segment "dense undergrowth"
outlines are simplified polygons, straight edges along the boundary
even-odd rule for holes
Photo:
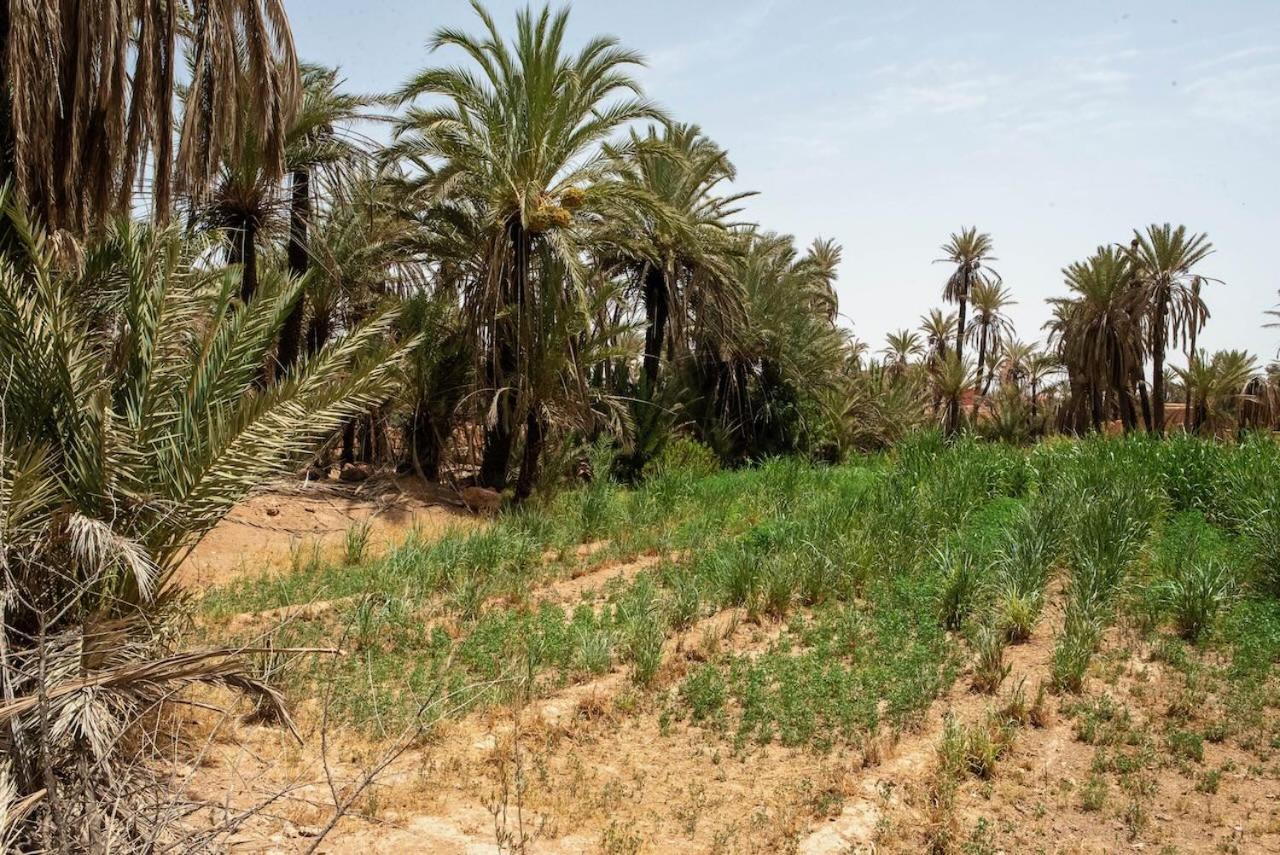
[[[291,573],[243,581],[204,598],[205,625],[215,633],[226,616],[321,601],[334,603],[323,619],[289,621],[272,632],[279,647],[339,642],[349,653],[337,661],[300,659],[283,673],[295,698],[326,685],[341,719],[377,735],[403,724],[426,692],[499,680],[486,702],[511,700],[521,679],[531,677],[535,695],[624,668],[635,700],[651,699],[667,723],[684,719],[722,734],[740,748],[768,742],[824,748],[908,725],[967,667],[976,690],[994,693],[1005,680],[1004,650],[1036,634],[1051,588],[1065,607],[1065,622],[1054,642],[1051,687],[1066,696],[1081,691],[1109,627],[1121,621],[1147,634],[1172,661],[1192,650],[1220,652],[1232,707],[1270,704],[1269,680],[1280,655],[1280,522],[1280,446],[1263,436],[1229,446],[1189,438],[1053,441],[1028,449],[964,440],[951,444],[925,433],[884,454],[829,468],[783,458],[753,468],[709,474],[668,467],[635,489],[597,482],[502,517],[486,528],[426,543],[413,539],[378,560],[345,564],[300,559]],[[661,556],[642,572],[575,603],[541,599],[536,592],[584,566],[616,565],[645,554]],[[701,622],[728,613],[748,629],[749,650],[723,646]],[[672,638],[697,651],[674,662]],[[581,557],[574,547],[603,540],[608,546]]]

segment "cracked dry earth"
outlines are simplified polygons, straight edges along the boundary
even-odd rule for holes
[[[666,640],[663,667],[655,688],[639,692],[622,669],[535,699],[522,709],[488,708],[447,723],[393,762],[316,849],[328,853],[416,852],[467,855],[521,850],[536,853],[731,852],[796,852],[811,855],[878,851],[923,852],[929,805],[927,789],[947,717],[974,724],[1002,699],[973,692],[964,674],[932,705],[914,730],[823,753],[773,744],[736,751],[723,734],[665,717],[661,699],[697,663],[724,652],[753,656],[786,632],[782,624],[750,621],[742,610],[728,609]],[[1118,804],[1101,812],[1085,812],[1080,798],[1095,752],[1076,738],[1072,719],[1051,694],[1043,727],[1022,727],[990,780],[962,782],[956,798],[956,827],[987,847],[955,851],[1110,852],[1146,848],[1152,851],[1280,851],[1280,790],[1274,772],[1257,776],[1258,760],[1236,745],[1210,745],[1206,762],[1233,769],[1213,797],[1194,793],[1192,773],[1162,768],[1148,809],[1152,818],[1138,839],[1129,835]],[[223,794],[227,811],[284,792],[232,840],[233,852],[309,852],[335,803],[386,748],[346,732],[298,746],[277,728],[249,725],[227,716],[210,733],[210,749],[192,773],[192,791]],[[1108,661],[1108,681],[1091,678],[1085,694],[1138,698],[1138,718],[1159,718],[1174,691],[1173,680],[1137,641],[1114,629],[1100,658]],[[630,580],[659,563],[657,555],[584,567],[603,546],[579,548],[579,566],[569,575],[530,593],[533,602],[599,602],[606,587]],[[1062,623],[1062,585],[1056,582],[1032,639],[1006,649],[1010,672],[1001,695],[1021,684],[1029,694],[1048,679],[1054,642]],[[299,718],[316,726],[315,711],[304,704]]]

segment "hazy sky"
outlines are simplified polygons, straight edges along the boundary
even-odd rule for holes
[[[916,325],[919,315],[939,303],[946,270],[931,263],[949,232],[972,223],[993,235],[1000,272],[1020,303],[1011,311],[1022,338],[1040,339],[1045,297],[1062,293],[1060,268],[1104,243],[1127,240],[1133,227],[1170,220],[1208,233],[1218,250],[1201,269],[1225,282],[1206,293],[1213,316],[1201,340],[1207,348],[1245,347],[1270,360],[1280,345],[1280,330],[1263,328],[1263,311],[1279,303],[1280,274],[1272,255],[1280,245],[1280,0],[1147,0],[1143,2],[850,2],[846,0],[578,0],[569,23],[573,42],[606,32],[645,54],[649,66],[639,74],[648,93],[679,120],[696,123],[731,153],[742,188],[761,192],[748,206],[748,219],[807,243],[817,236],[835,237],[846,249],[838,291],[847,322],[878,349],[889,329]],[[429,58],[424,45],[437,26],[477,26],[467,0],[286,0],[301,55],[308,60],[341,66],[353,90],[387,91],[424,65],[461,59],[444,51]],[[488,8],[507,26],[523,3],[489,0]]]

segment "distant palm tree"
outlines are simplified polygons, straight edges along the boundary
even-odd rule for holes
[[[1185,369],[1174,370],[1184,388],[1193,417],[1186,425],[1187,431],[1195,433],[1204,430],[1216,435],[1235,428],[1241,408],[1250,398],[1249,389],[1258,375],[1256,358],[1243,351],[1219,351],[1207,360],[1203,352],[1193,355]]]
[[[1131,384],[1135,368],[1139,371],[1144,359],[1143,326],[1144,313],[1143,294],[1125,254],[1111,247],[1101,247],[1087,261],[1074,263],[1062,271],[1072,296],[1050,300],[1056,315],[1047,326],[1068,370],[1072,394],[1069,408],[1077,415],[1087,399],[1089,417],[1095,430],[1101,430],[1104,411],[1103,393],[1114,394],[1125,430],[1131,430],[1136,424],[1137,414],[1133,404]]]
[[[958,360],[963,363],[964,354],[963,347],[966,336],[966,313],[973,287],[979,283],[1000,283],[999,274],[983,265],[996,259],[991,255],[993,245],[990,236],[985,233],[979,233],[975,227],[969,227],[951,235],[949,241],[942,246],[943,257],[934,262],[955,265],[943,291],[943,300],[959,304],[955,353]],[[952,414],[949,418],[950,422],[958,425],[958,414]],[[959,407],[959,395],[952,398],[952,405]]]
[[[955,313],[944,314],[941,309],[933,308],[927,315],[921,316],[919,329],[926,339],[927,350],[925,360],[927,371],[931,376],[937,373],[949,350],[948,343],[956,335],[957,317]],[[932,384],[935,390],[932,400],[932,409],[935,416],[942,399],[936,393],[936,384]]]
[[[934,376],[936,394],[946,403],[943,425],[943,433],[948,437],[954,437],[960,428],[960,398],[970,386],[974,375],[972,363],[962,359],[954,352],[950,352]]]
[[[0,111],[0,173],[15,176],[18,190],[47,227],[82,234],[131,209],[139,176],[149,174],[156,218],[166,221],[174,192],[200,192],[216,173],[228,146],[235,160],[238,141],[253,136],[261,147],[264,165],[277,177],[282,172],[286,130],[298,102],[298,65],[283,0],[156,0],[134,3],[70,3],[65,0],[34,0],[4,4],[0,14],[0,72],[6,97]],[[185,84],[189,109],[175,122],[174,97],[185,52],[188,78]],[[175,124],[179,126],[176,157],[173,150]]]
[[[969,335],[978,339],[977,381],[981,383],[988,359],[988,342],[997,343],[1013,330],[1012,323],[1004,311],[1009,306],[1014,304],[1007,289],[1000,282],[982,280],[973,285],[970,296],[970,301],[974,309],[974,322]],[[981,391],[982,395],[987,395],[997,359],[991,354],[991,369]],[[979,397],[975,388],[973,415],[976,420],[979,404]]]
[[[881,352],[885,357],[889,368],[895,376],[900,376],[907,368],[912,358],[921,356],[925,352],[918,334],[905,328],[888,334],[886,345]]]
[[[474,208],[485,213],[484,273],[463,297],[478,336],[490,344],[485,357],[493,403],[486,428],[481,482],[497,489],[506,485],[514,437],[529,402],[521,399],[520,381],[533,321],[526,311],[537,297],[529,268],[541,242],[551,247],[566,265],[573,286],[582,287],[581,251],[574,229],[575,217],[602,205],[621,182],[606,181],[614,162],[599,146],[612,134],[632,121],[665,119],[657,107],[647,100],[629,70],[642,64],[641,57],[610,38],[592,38],[573,56],[564,51],[568,11],[520,11],[516,18],[516,38],[509,45],[482,4],[472,3],[485,31],[478,37],[450,27],[436,31],[431,50],[454,46],[470,57],[477,68],[430,68],[413,77],[398,93],[404,104],[423,97],[441,99],[426,105],[411,105],[396,126],[393,155],[420,159],[434,167],[426,191],[438,200],[463,194],[483,201]]]
[[[1214,251],[1205,234],[1189,234],[1185,226],[1173,227],[1167,224],[1150,226],[1145,232],[1136,232],[1125,252],[1141,290],[1147,316],[1145,321],[1149,336],[1148,346],[1152,362],[1153,431],[1163,434],[1165,425],[1165,361],[1168,342],[1188,338],[1194,330],[1202,328],[1210,313],[1199,294],[1202,283],[1215,280],[1192,273],[1192,269]]]

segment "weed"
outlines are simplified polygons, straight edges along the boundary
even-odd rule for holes
[[[1105,778],[1095,773],[1091,775],[1081,792],[1081,808],[1087,812],[1100,812],[1106,803],[1109,788]]]
[[[1211,626],[1221,610],[1234,597],[1235,585],[1233,577],[1226,563],[1216,558],[1202,561],[1194,561],[1174,578],[1166,581],[1162,589],[1162,598],[1172,614],[1179,633],[1185,638],[1192,641],[1199,639]]]
[[[974,690],[986,694],[995,694],[1010,672],[1011,667],[1004,659],[1005,639],[1001,633],[989,626],[983,625],[976,631],[973,645],[975,649],[975,661],[972,682]]]
[[[1202,736],[1193,732],[1180,730],[1174,730],[1166,735],[1166,741],[1172,755],[1176,758],[1189,761],[1203,762],[1204,756],[1204,748]]]
[[[954,631],[959,629],[974,607],[979,591],[980,575],[974,555],[966,549],[956,547],[949,544],[935,552],[935,562],[941,572],[943,580],[939,608],[941,622],[946,629]]]
[[[353,522],[346,530],[344,539],[345,557],[346,564],[350,566],[359,564],[365,559],[372,532],[372,523],[368,520]]]

